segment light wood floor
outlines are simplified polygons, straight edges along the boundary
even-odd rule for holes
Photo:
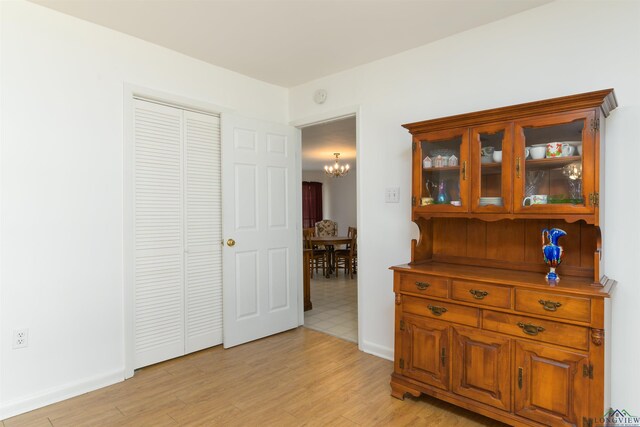
[[[217,347],[139,370],[133,379],[3,421],[3,426],[165,426],[188,425],[261,426],[378,426],[484,426],[501,424],[431,398],[397,400],[390,397],[389,376],[392,370],[392,362],[357,351],[356,345],[338,338],[304,328],[291,331],[227,350]]]

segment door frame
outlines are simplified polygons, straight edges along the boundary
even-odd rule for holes
[[[134,122],[133,118],[134,102],[136,98],[177,108],[208,114],[220,115],[224,113],[235,113],[233,109],[197,100],[128,83],[124,83],[123,98],[123,235],[123,326],[124,348],[124,379],[131,378],[134,374],[134,337],[133,332],[134,286],[133,272],[134,268],[134,203],[133,199],[134,133]]]
[[[355,117],[356,121],[356,223],[356,228],[362,223],[361,218],[361,198],[362,194],[361,187],[362,178],[361,173],[361,168],[357,166],[360,162],[360,121],[361,109],[360,105],[353,105],[337,109],[331,110],[297,119],[289,122],[289,125],[293,126],[301,130],[306,127],[334,121],[351,117]],[[361,309],[363,305],[363,298],[362,281],[357,277],[358,332],[358,349],[362,351],[363,343],[363,310]],[[299,305],[299,325],[304,325],[304,316],[303,285],[300,280]],[[299,242],[303,242],[302,229],[302,205],[300,196],[298,206],[298,224],[301,224],[297,229],[298,234],[297,238]],[[302,147],[300,146],[300,154],[297,160],[297,166],[298,182],[302,183],[302,176],[301,155]],[[298,265],[302,265],[302,247],[298,255],[299,258]],[[358,243],[358,251],[361,256],[362,252],[362,246]],[[358,269],[361,270],[360,258],[358,261]],[[302,145],[302,136],[299,143]]]

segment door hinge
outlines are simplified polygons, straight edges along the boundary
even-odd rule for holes
[[[583,417],[583,427],[593,427],[593,420],[594,419],[590,418]]]
[[[400,320],[399,325],[400,331],[404,331],[405,329],[405,325],[404,320]]]
[[[600,119],[598,118],[594,119],[591,119],[590,123],[590,127],[593,133],[594,132],[598,132],[600,128]]]
[[[417,148],[417,143],[414,141],[413,140],[412,146],[412,150],[415,152]]]
[[[400,357],[399,364],[400,369],[404,369],[404,360],[405,359],[401,358]]]
[[[597,207],[599,206],[599,193],[597,192],[593,193],[590,193],[589,196],[589,200],[592,206]]]
[[[589,363],[587,366],[587,364],[583,365],[583,377],[588,377],[591,379],[593,379],[593,365]]]
[[[416,205],[416,197],[414,196],[412,196],[412,206],[415,207]]]

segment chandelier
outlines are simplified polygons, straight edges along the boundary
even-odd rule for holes
[[[341,177],[346,175],[349,171],[349,164],[343,165],[339,165],[339,157],[340,153],[334,153],[335,158],[336,157],[334,165],[325,165],[324,169],[326,174],[332,177]]]

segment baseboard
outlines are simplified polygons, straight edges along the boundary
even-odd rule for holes
[[[0,421],[35,409],[36,409],[92,391],[104,387],[120,382],[124,380],[124,370],[120,370],[96,376],[75,382],[56,387],[53,387],[33,395],[17,399],[0,404]]]
[[[362,343],[361,350],[366,353],[367,353],[389,360],[393,361],[394,353],[393,348],[383,346],[363,340]]]

